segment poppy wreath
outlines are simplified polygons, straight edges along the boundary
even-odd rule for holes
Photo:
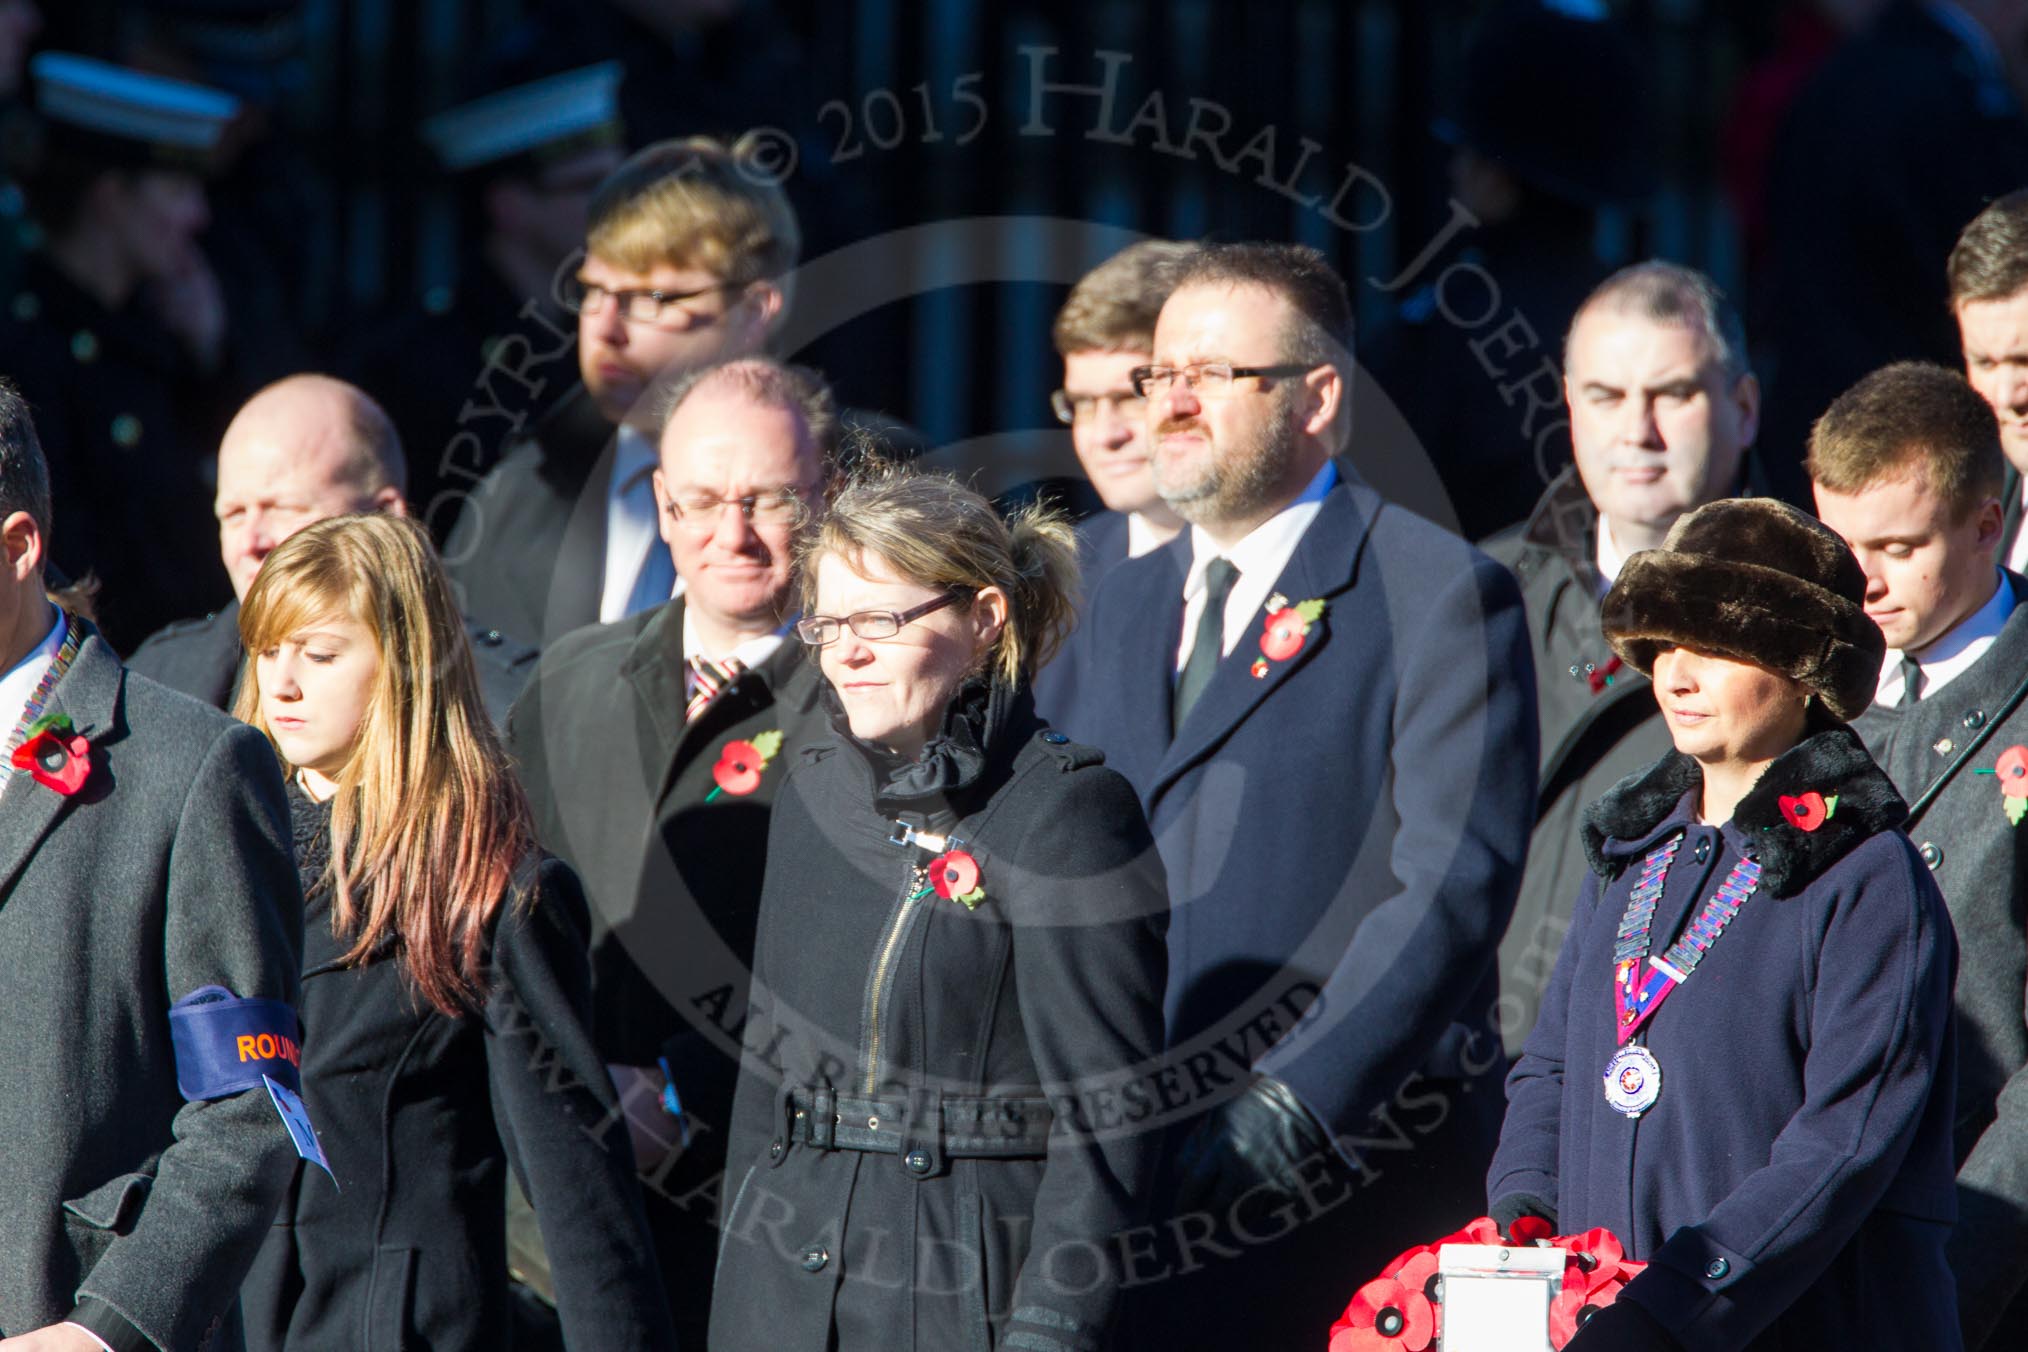
[[[779,752],[783,739],[782,731],[771,730],[758,734],[750,740],[738,739],[729,742],[721,749],[720,758],[713,768],[714,788],[704,797],[707,804],[723,793],[732,796],[748,796],[760,787],[765,769]]]
[[[90,748],[88,740],[77,733],[66,714],[49,714],[35,721],[27,730],[21,743],[12,751],[11,764],[15,770],[28,773],[34,780],[62,796],[72,796],[83,788],[90,775]]]
[[[1561,1287],[1548,1312],[1552,1347],[1562,1349],[1597,1311],[1611,1304],[1646,1264],[1626,1261],[1622,1246],[1608,1230],[1594,1229],[1575,1236],[1552,1237],[1548,1222],[1529,1215],[1515,1220],[1511,1237],[1503,1237],[1492,1218],[1481,1217],[1454,1234],[1408,1250],[1391,1262],[1379,1277],[1359,1288],[1330,1333],[1329,1352],[1423,1352],[1441,1345],[1442,1309],[1438,1267],[1440,1249],[1447,1244],[1505,1245],[1539,1243],[1562,1249],[1567,1257]]]

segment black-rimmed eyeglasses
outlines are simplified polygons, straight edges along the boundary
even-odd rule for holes
[[[875,641],[893,637],[907,624],[964,598],[964,592],[951,591],[905,611],[865,610],[843,617],[819,615],[805,616],[796,623],[797,636],[809,647],[824,647],[835,641],[846,628],[863,640]]]
[[[625,319],[636,323],[651,324],[663,321],[674,313],[693,320],[704,317],[691,303],[710,294],[744,285],[738,282],[724,281],[693,290],[675,291],[652,288],[610,288],[578,275],[564,279],[557,287],[557,299],[571,314],[600,310],[608,297],[612,299]]]
[[[1236,366],[1225,363],[1194,363],[1184,367],[1153,365],[1134,367],[1129,374],[1129,379],[1137,393],[1146,399],[1162,396],[1181,378],[1190,390],[1202,397],[1219,397],[1228,393],[1237,378],[1276,378],[1305,374],[1320,363],[1287,363],[1264,366]]]

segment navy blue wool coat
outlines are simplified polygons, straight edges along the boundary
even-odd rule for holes
[[[1495,1143],[1505,1059],[1496,1011],[1495,952],[1513,906],[1535,807],[1535,696],[1522,602],[1510,574],[1454,536],[1390,503],[1354,477],[1332,487],[1274,587],[1290,604],[1318,599],[1324,608],[1294,655],[1268,661],[1258,645],[1267,614],[1256,615],[1172,737],[1172,696],[1190,538],[1117,566],[1094,596],[1064,659],[1074,664],[1074,700],[1041,711],[1079,741],[1097,745],[1142,797],[1171,888],[1165,1006],[1170,1068],[1153,1086],[1154,1114],[1181,1135],[1258,1073],[1280,1078],[1334,1138],[1329,1183],[1273,1218],[1242,1216],[1197,1247],[1198,1214],[1175,1217],[1166,1232],[1184,1249],[1144,1263],[1134,1274],[1157,1322],[1130,1346],[1181,1338],[1186,1345],[1296,1346],[1322,1336],[1352,1290],[1401,1249],[1461,1224],[1479,1211],[1481,1170]]]
[[[1699,825],[1700,770],[1678,752],[1620,783],[1588,812],[1585,830],[1596,873],[1584,886],[1537,1025],[1508,1083],[1509,1110],[1487,1188],[1494,1205],[1534,1197],[1566,1234],[1602,1225],[1649,1267],[1625,1292],[1692,1352],[1838,1347],[1937,1352],[1962,1346],[1944,1245],[1954,1217],[1952,988],[1957,944],[1940,893],[1899,825],[1906,808],[1848,728],[1819,730],[1773,764],[1723,827]],[[1653,918],[1654,953],[1668,945],[1745,851],[1764,865],[1760,885],[1693,973],[1642,1030],[1663,1072],[1660,1100],[1639,1119],[1625,1118],[1604,1099],[1602,1074],[1615,1049],[1612,946],[1642,857],[1678,831],[1685,834]],[[1779,797],[1813,792],[1839,800],[1828,819],[1808,833],[1783,817]]]
[[[1448,1071],[1499,1060],[1477,1031],[1490,1012],[1493,954],[1511,911],[1533,818],[1536,741],[1532,671],[1521,601],[1510,574],[1457,538],[1382,499],[1358,479],[1342,479],[1329,493],[1274,588],[1291,603],[1318,598],[1326,606],[1297,653],[1254,674],[1266,609],[1222,662],[1181,728],[1172,736],[1172,698],[1191,537],[1111,570],[1063,659],[1076,665],[1076,700],[1041,713],[1080,741],[1099,746],[1142,795],[1168,875],[1173,906],[1166,1008],[1171,1046],[1201,1041],[1207,1048],[1185,1090],[1233,1082],[1236,1059],[1281,1078],[1334,1133],[1370,1134],[1370,1114],[1445,1046]],[[1295,1036],[1265,1018],[1293,988],[1298,1004],[1319,1006]]]

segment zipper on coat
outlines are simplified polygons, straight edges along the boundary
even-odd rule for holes
[[[861,1044],[863,1070],[862,1092],[870,1098],[877,1091],[884,1007],[891,990],[895,965],[915,916],[922,910],[920,903],[933,894],[924,866],[911,860],[895,905],[885,930],[868,990]]]

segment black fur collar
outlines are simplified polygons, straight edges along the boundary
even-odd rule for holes
[[[1849,728],[1841,724],[1816,732],[1774,761],[1737,807],[1732,820],[1763,866],[1761,887],[1776,898],[1798,894],[1860,842],[1881,831],[1898,828],[1907,815],[1906,804]],[[1701,787],[1701,770],[1694,758],[1673,751],[1652,766],[1627,777],[1588,808],[1582,829],[1583,845],[1593,870],[1606,880],[1617,876],[1692,789]],[[1838,799],[1835,812],[1808,833],[1783,816],[1778,799],[1813,792]]]

